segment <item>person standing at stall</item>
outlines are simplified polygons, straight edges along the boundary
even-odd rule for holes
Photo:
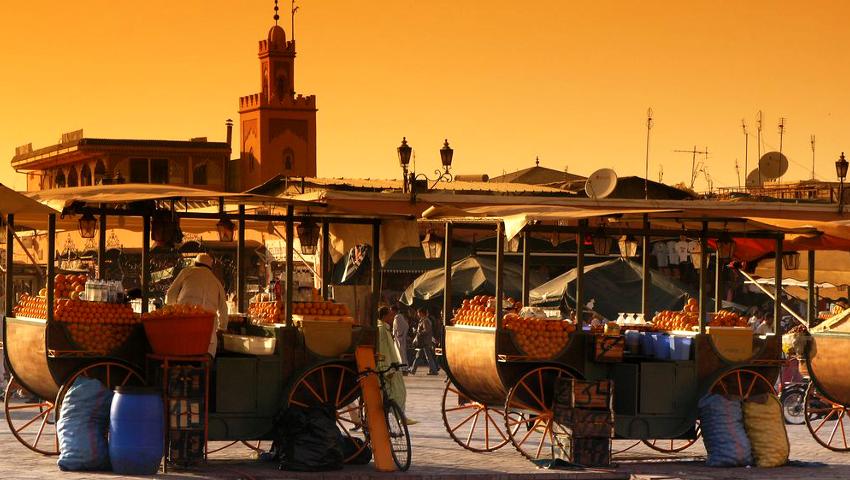
[[[395,336],[393,334],[398,311],[396,307],[381,306],[378,311],[378,319],[377,326],[378,332],[376,369],[384,370],[394,363],[406,363],[401,357],[398,350]],[[398,371],[387,373],[385,386],[388,396],[398,404],[405,416],[405,423],[411,425],[419,423],[406,415],[406,386],[402,375],[398,375]]]
[[[391,309],[391,312],[394,316],[392,324],[392,334],[396,343],[400,359],[400,363],[407,365],[409,356],[408,353],[408,334],[410,326],[408,321],[404,315],[400,311],[398,307],[394,305]],[[403,374],[407,375],[408,370],[406,366],[403,370]]]
[[[201,253],[195,259],[193,265],[185,268],[179,273],[166,293],[166,305],[197,305],[205,309],[216,313],[215,317],[214,326],[209,345],[208,353],[214,357],[217,349],[217,333],[223,326],[226,328],[228,320],[227,298],[222,284],[212,270],[214,261],[212,256],[206,253]]]

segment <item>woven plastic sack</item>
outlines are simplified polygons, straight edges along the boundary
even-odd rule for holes
[[[778,467],[787,463],[790,451],[790,446],[785,427],[780,401],[773,395],[767,395],[759,399],[746,401],[743,405],[744,422],[747,434],[752,446],[752,452],[757,467]]]
[[[700,423],[704,445],[708,454],[706,465],[712,467],[739,467],[753,464],[752,448],[744,427],[742,406],[740,401],[727,399],[723,396],[715,394],[709,394],[702,398],[698,404]]]
[[[80,376],[75,380],[62,401],[60,415],[56,425],[60,454],[57,464],[62,471],[100,470],[110,470],[109,453],[107,438],[109,427],[110,410],[113,393],[98,380]]]

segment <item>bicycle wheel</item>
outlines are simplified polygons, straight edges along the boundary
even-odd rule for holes
[[[400,471],[407,471],[411,463],[411,443],[408,428],[405,421],[405,418],[399,406],[394,401],[388,401],[386,407],[386,419],[389,432],[391,451],[395,464]]]

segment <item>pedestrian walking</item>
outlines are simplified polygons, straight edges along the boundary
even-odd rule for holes
[[[399,307],[394,305],[391,309],[391,312],[393,316],[392,327],[392,334],[396,344],[399,354],[401,363],[409,365],[408,336],[410,325],[406,317],[399,309]],[[403,371],[403,375],[407,375],[408,369],[406,366]]]
[[[426,361],[429,367],[429,371],[428,375],[437,375],[439,368],[436,361],[434,351],[434,335],[433,322],[426,308],[419,308],[417,311],[417,321],[416,334],[413,341],[413,346],[415,350],[415,354],[411,364],[410,374],[415,374],[417,369],[419,360],[421,359]]]

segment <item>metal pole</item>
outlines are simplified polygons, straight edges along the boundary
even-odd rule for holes
[[[151,223],[151,217],[145,213],[142,219],[143,226],[142,241],[141,268],[142,268],[140,281],[141,287],[141,313],[148,313],[149,284],[150,274],[150,245]]]
[[[104,279],[105,260],[106,242],[107,216],[102,213],[99,218],[98,241],[98,250],[97,271],[99,279]]]
[[[370,313],[370,324],[374,329],[377,325],[376,313],[381,297],[381,268],[379,255],[380,249],[380,223],[379,221],[372,224],[372,246],[371,269],[372,309]]]
[[[649,293],[651,282],[650,255],[650,243],[651,237],[645,234],[642,238],[642,282],[641,297],[642,313],[646,321],[649,321],[650,315]],[[643,214],[643,229],[648,231],[650,227],[648,214]]]
[[[576,257],[576,264],[575,311],[575,322],[577,330],[581,330],[583,326],[584,288],[584,254],[585,252],[584,237],[587,227],[587,220],[580,220],[578,226],[578,231],[576,235],[577,252]]]
[[[237,308],[239,313],[246,312],[246,283],[245,260],[245,205],[239,205],[238,208],[237,229],[238,227],[237,236],[236,267],[237,284],[236,287]]]
[[[321,257],[320,261],[321,267],[321,292],[323,300],[328,300],[329,296],[329,288],[331,272],[331,258],[329,250],[329,222],[325,221],[322,224],[322,230]]]
[[[6,269],[5,280],[5,306],[4,311],[6,317],[12,317],[14,305],[16,301],[16,297],[14,289],[13,273],[14,265],[14,214],[6,214],[6,250],[5,265]]]
[[[53,322],[53,309],[55,293],[54,291],[55,263],[54,257],[55,253],[56,221],[56,215],[52,213],[48,217],[48,229],[47,236],[48,240],[47,251],[47,274],[46,288],[47,294],[46,303],[47,305],[46,318],[48,322]]]
[[[285,326],[292,326],[292,321],[294,284],[294,222],[292,218],[293,210],[293,206],[287,207],[287,219],[285,223],[285,280],[286,288],[284,304],[285,320]]]
[[[454,229],[452,223],[446,223],[444,246],[443,250],[444,260],[444,284],[443,307],[443,327],[442,332],[445,332],[445,328],[448,324],[453,312],[452,284],[451,271],[452,264],[453,234]],[[442,341],[440,345],[445,345]]]
[[[523,306],[527,306],[529,303],[530,281],[529,277],[530,259],[530,250],[528,241],[530,237],[528,232],[523,232],[522,235],[523,248],[522,253],[522,285],[521,302]]]
[[[707,316],[707,283],[708,279],[707,270],[708,247],[707,238],[708,222],[703,222],[703,230],[700,235],[700,261],[699,284],[699,333],[704,334],[706,330]]]
[[[817,306],[817,301],[815,287],[815,250],[808,250],[808,278],[807,313],[806,318],[807,322],[807,326],[810,326],[816,318]]]
[[[496,276],[495,295],[496,299],[495,316],[495,325],[498,332],[503,326],[502,314],[503,306],[503,291],[504,287],[503,282],[504,256],[504,226],[500,221],[496,227]]]
[[[722,282],[722,270],[723,264],[718,252],[715,253],[715,312],[721,311],[722,307],[722,300],[721,296]]]
[[[775,264],[775,291],[773,329],[774,334],[779,335],[780,318],[782,311],[782,274],[783,244],[784,236],[779,236],[776,240],[776,245],[775,249],[776,253]]]

